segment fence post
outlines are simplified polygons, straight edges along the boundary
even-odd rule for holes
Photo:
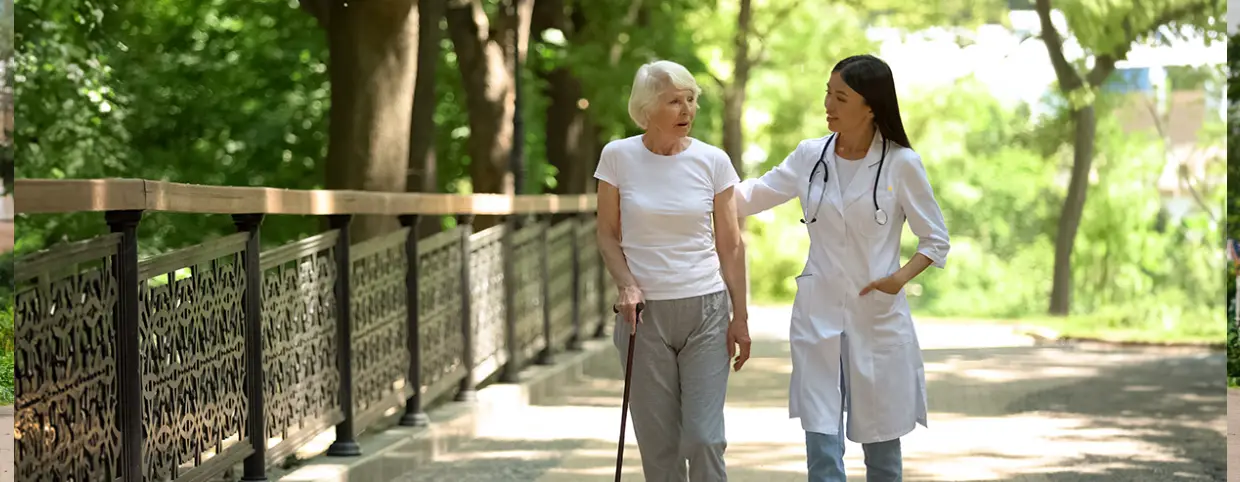
[[[462,363],[465,368],[465,375],[459,385],[455,401],[476,401],[476,396],[474,380],[474,348],[472,328],[472,315],[471,311],[472,293],[470,275],[470,240],[474,215],[470,214],[465,214],[458,217],[458,226],[460,230],[460,270],[461,324],[463,345],[462,350]]]
[[[337,362],[339,371],[341,408],[344,414],[343,420],[336,427],[336,439],[325,452],[330,456],[356,456],[361,454],[360,447],[356,442],[354,429],[355,415],[352,363],[351,282],[350,236],[349,234],[352,215],[330,215],[329,220],[330,228],[338,231],[337,243],[335,247],[336,267],[336,279],[335,290],[337,317]]]
[[[582,350],[581,295],[581,288],[583,280],[580,271],[582,267],[581,259],[580,232],[580,215],[574,215],[567,218],[564,222],[572,223],[570,240],[572,280],[571,310],[570,314],[572,322],[573,332],[567,345],[568,350],[577,351]]]
[[[246,368],[246,386],[248,409],[247,430],[253,452],[244,462],[243,481],[265,481],[267,437],[266,433],[263,358],[262,280],[263,276],[260,261],[261,250],[260,241],[260,230],[264,215],[258,213],[233,215],[234,224],[239,232],[249,233],[243,257],[246,284],[243,302],[246,320],[245,350],[247,359]]]
[[[541,292],[543,323],[544,348],[540,353],[536,363],[542,365],[551,365],[554,361],[554,341],[555,337],[553,332],[551,314],[549,251],[548,245],[549,239],[549,231],[551,227],[551,215],[546,215],[545,222],[535,221],[540,228],[539,237],[540,248],[539,252],[541,279]]]
[[[504,336],[507,361],[502,368],[500,379],[500,383],[515,383],[519,379],[518,374],[521,367],[521,350],[518,345],[516,336],[518,319],[516,305],[516,276],[515,261],[516,255],[515,236],[520,227],[516,214],[510,214],[504,217],[504,231],[501,241],[501,258],[504,280],[503,285],[505,313]]]
[[[609,275],[601,250],[598,245],[596,240],[595,244],[596,260],[598,266],[597,281],[597,306],[595,307],[598,323],[594,334],[595,338],[602,338],[606,337],[607,320],[609,311],[606,294],[607,290],[607,279]]]
[[[399,217],[401,224],[409,229],[405,245],[405,252],[407,260],[407,269],[406,278],[408,347],[410,358],[410,371],[407,382],[412,386],[412,394],[406,403],[404,413],[400,421],[401,426],[425,426],[429,424],[429,419],[423,408],[421,397],[422,382],[421,377],[420,324],[419,316],[420,312],[419,286],[420,262],[418,245],[420,216],[416,215],[403,215]]]
[[[114,310],[114,316],[117,323],[117,339],[118,427],[121,433],[120,473],[124,481],[143,481],[143,426],[142,417],[143,393],[140,360],[139,282],[137,229],[143,213],[141,210],[108,211],[104,217],[112,232],[122,234],[113,267],[117,285],[117,300]]]

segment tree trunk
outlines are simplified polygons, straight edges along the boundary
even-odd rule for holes
[[[518,54],[523,60],[534,0],[505,0],[501,6],[497,25],[492,29],[480,0],[471,0],[448,8],[446,16],[464,86],[470,131],[468,152],[471,157],[469,171],[474,193],[492,193],[513,192],[512,172],[508,169],[514,141],[513,122],[515,111],[515,74],[512,54],[513,42],[517,42]],[[475,228],[481,230],[496,225],[500,219],[494,216],[477,216],[475,220]],[[516,4],[519,20],[512,18],[510,6]]]
[[[581,194],[586,192],[586,182],[589,176],[583,172],[592,164],[581,144],[586,136],[587,115],[578,103],[584,96],[582,84],[567,66],[560,66],[552,70],[538,72],[547,84],[545,91],[550,103],[546,106],[545,147],[547,162],[556,169],[556,185],[549,191],[554,194]],[[557,29],[564,33],[569,45],[574,45],[577,39],[575,24],[566,11],[564,0],[538,0],[535,5],[532,28],[533,36],[547,29]],[[552,223],[558,223],[573,216],[572,214],[557,214],[552,217]]]
[[[1070,310],[1072,287],[1072,276],[1071,257],[1073,252],[1075,238],[1081,221],[1086,200],[1093,157],[1097,123],[1095,107],[1091,105],[1073,112],[1073,120],[1075,125],[1073,163],[1068,191],[1062,208],[1057,230],[1052,292],[1050,303],[1050,315],[1066,316]]]
[[[588,154],[582,143],[586,137],[588,119],[579,102],[584,96],[582,84],[566,65],[553,70],[540,72],[540,76],[547,82],[546,94],[550,101],[546,109],[545,146],[547,161],[558,170],[556,186],[550,192],[557,194],[580,194],[586,192],[586,184],[591,176],[585,172],[589,167]],[[563,0],[540,0],[535,4],[532,31],[539,32],[549,29],[557,29],[564,33],[571,46],[576,39],[576,25],[568,14]]]
[[[738,175],[743,179],[745,175],[743,159],[744,144],[743,131],[743,117],[746,88],[750,73],[751,63],[749,48],[749,37],[752,26],[752,13],[750,0],[741,0],[737,21],[737,29],[734,38],[733,66],[734,70],[731,82],[725,83],[721,82],[724,92],[723,149],[730,158]]]
[[[1094,152],[1097,123],[1095,103],[1091,101],[1087,104],[1076,106],[1072,116],[1074,127],[1074,154],[1069,186],[1061,212],[1057,232],[1049,311],[1051,315],[1064,316],[1070,312],[1071,298],[1073,288],[1071,260],[1075,239],[1083,214]],[[1035,8],[1039,17],[1043,40],[1062,93],[1071,102],[1074,95],[1098,89],[1114,70],[1117,59],[1123,58],[1127,48],[1122,52],[1097,55],[1091,70],[1083,76],[1067,60],[1063,48],[1064,41],[1051,20],[1051,0],[1035,0]]]
[[[436,132],[434,118],[436,101],[437,71],[441,53],[440,41],[442,32],[440,26],[446,7],[446,0],[418,0],[419,26],[417,72],[412,108],[407,184],[407,192],[438,193],[437,162],[435,144]],[[420,221],[417,235],[422,238],[441,231],[442,224],[436,215]]]
[[[584,186],[582,192],[587,194],[596,193],[597,183],[592,176],[606,142],[601,125],[596,121],[587,109],[583,112],[584,120],[578,138],[578,149],[582,157],[577,160],[574,179],[577,184]],[[649,26],[649,17],[641,14],[650,5],[640,0],[631,0],[621,23],[621,31],[638,31]],[[576,0],[571,2],[572,10],[569,21],[575,32],[585,32],[594,23],[610,23],[616,20],[609,18],[590,18],[585,13],[584,4],[593,0]],[[618,37],[613,39],[608,47],[607,61],[610,68],[617,69],[621,59],[625,52],[626,43]],[[599,102],[613,102],[614,98],[586,99],[592,104]]]
[[[556,168],[559,173],[556,186],[553,192],[557,194],[577,194],[585,192],[585,183],[589,176],[585,172],[588,168],[587,154],[582,148],[582,138],[586,128],[587,119],[583,110],[577,105],[582,96],[581,82],[566,68],[559,68],[545,75],[548,82],[550,103],[547,109],[546,132],[546,149],[548,162]]]
[[[723,86],[723,125],[722,136],[723,150],[729,157],[738,175],[743,179],[744,173],[743,152],[744,148],[743,129],[744,90],[734,81]]]
[[[317,11],[308,7],[328,32],[330,59],[331,104],[326,186],[330,189],[348,189],[372,191],[403,192],[405,188],[411,120],[410,116],[417,65],[418,15],[415,0],[390,0],[381,2],[354,2],[345,7],[343,2],[332,2]],[[396,228],[398,223],[392,216],[359,216],[353,222],[353,236],[359,241]]]

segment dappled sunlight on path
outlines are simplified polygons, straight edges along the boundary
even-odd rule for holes
[[[941,325],[919,326],[925,356],[931,410],[929,430],[920,427],[904,439],[905,481],[1117,481],[1224,480],[1225,403],[1222,376],[1224,355],[1197,350],[1117,349],[1075,346],[1034,346],[1002,327]],[[487,412],[472,428],[473,437],[453,449],[440,451],[397,480],[584,482],[613,480],[622,387],[618,355],[608,349],[590,360],[580,381],[535,397],[530,406]],[[755,356],[742,372],[731,375],[726,411],[730,481],[805,481],[804,439],[798,421],[787,419],[786,399],[790,367],[786,343],[787,319],[776,309],[752,317]],[[631,429],[625,451],[625,481],[641,481],[640,456]],[[846,458],[851,480],[865,480],[861,446],[849,442]],[[408,451],[386,457],[417,457]]]

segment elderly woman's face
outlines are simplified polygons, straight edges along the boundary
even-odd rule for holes
[[[647,131],[658,131],[683,137],[689,134],[698,107],[696,97],[693,90],[670,88],[661,93],[655,105],[650,108],[647,126]]]
[[[844,82],[838,72],[831,74],[824,103],[829,130],[833,132],[850,132],[860,129],[869,123],[873,122],[873,113],[865,99]]]

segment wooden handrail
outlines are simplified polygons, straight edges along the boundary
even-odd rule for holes
[[[368,214],[381,215],[400,215],[404,214],[445,215],[468,214],[485,215],[592,212],[596,207],[595,195],[531,195],[475,194],[471,195],[400,193],[342,190],[298,190],[262,187],[241,187],[197,185],[138,179],[83,179],[77,180],[17,179],[15,185],[17,213],[58,213],[136,210],[189,213],[234,214],[257,213],[295,215]]]

